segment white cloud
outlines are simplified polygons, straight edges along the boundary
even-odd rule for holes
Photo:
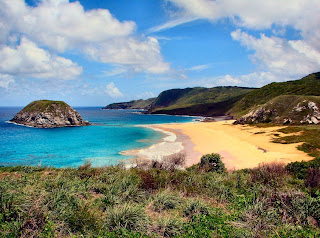
[[[213,87],[218,86],[233,86],[254,87],[261,87],[269,83],[279,81],[287,81],[293,78],[285,77],[280,78],[273,73],[261,71],[262,72],[256,72],[244,75],[237,75],[233,76],[228,74],[227,75],[214,77],[204,78],[196,82],[195,86]],[[294,78],[297,79],[299,78]]]
[[[2,0],[0,3],[0,30],[2,33],[0,37],[0,43],[9,44],[18,39],[21,34],[40,46],[49,48],[60,53],[72,50],[90,55],[95,60],[107,63],[124,65],[129,70],[140,72],[145,72],[155,74],[161,74],[169,71],[170,65],[163,60],[160,50],[159,42],[154,38],[137,37],[136,32],[136,24],[132,21],[120,21],[113,17],[109,11],[105,9],[97,9],[85,11],[82,5],[78,2],[71,3],[67,0],[42,0],[37,7],[30,7],[22,0]]]
[[[153,37],[149,37],[144,41],[140,41],[134,38],[121,38],[111,44],[108,42],[93,46],[90,46],[85,49],[87,54],[91,56],[94,59],[102,62],[109,63],[121,64],[127,67],[128,69],[138,73],[139,72],[145,71],[149,73],[159,74],[168,72],[170,69],[170,65],[163,61],[160,51],[159,43],[157,39]]]
[[[268,0],[264,1],[242,0],[166,0],[177,8],[173,15],[171,11],[172,20],[162,25],[152,28],[155,31],[165,30],[186,22],[198,19],[205,19],[211,22],[216,22],[221,20],[228,19],[240,28],[250,29],[262,31],[268,29],[274,35],[268,36],[261,34],[260,38],[257,38],[244,32],[240,29],[231,33],[232,38],[238,41],[244,46],[253,51],[251,58],[253,62],[260,65],[256,72],[233,78],[237,81],[244,83],[251,79],[254,85],[266,84],[272,80],[277,81],[281,80],[296,79],[307,74],[320,70],[320,7],[319,0]],[[292,27],[300,38],[299,40],[284,39],[287,27]],[[214,77],[213,82],[229,82],[233,84],[231,75],[227,75],[220,78]]]
[[[26,34],[31,39],[44,45],[62,52],[68,49],[81,46],[87,44],[92,44],[101,42],[116,37],[128,36],[135,30],[136,26],[134,22],[130,21],[121,22],[114,18],[108,10],[104,9],[97,9],[85,11],[79,2],[74,2],[70,4],[68,0],[42,0],[37,7],[28,7],[23,0],[2,0],[0,4],[1,8],[1,17],[3,21],[3,28],[8,28],[10,33],[16,32]]]
[[[149,33],[160,32],[165,30],[170,29],[179,25],[181,25],[198,19],[198,17],[188,16],[182,16],[182,17],[171,20],[161,25],[153,27],[148,30]]]
[[[318,71],[320,68],[320,52],[305,42],[300,40],[292,41],[294,40],[288,41],[284,39],[276,37],[268,37],[263,34],[260,35],[260,38],[256,38],[238,29],[230,34],[234,40],[240,41],[241,44],[254,51],[254,54],[251,56],[253,61],[261,66],[263,70],[280,77],[288,77],[303,76],[310,73]]]
[[[127,70],[123,67],[119,67],[117,66],[112,69],[108,71],[105,71],[103,72],[105,76],[109,77],[119,75],[125,73]]]
[[[52,78],[54,77],[58,79],[71,79],[81,74],[82,68],[75,63],[68,59],[62,57],[56,56],[52,56],[49,52],[37,47],[37,45],[24,37],[22,37],[20,43],[17,47],[13,47],[5,46],[0,49],[0,73],[3,74],[18,76],[25,75],[34,77],[39,78]]]
[[[212,21],[216,21],[225,18],[230,18],[236,25],[254,29],[265,29],[269,28],[274,24],[285,26],[289,25],[293,26],[297,29],[307,29],[311,31],[310,24],[315,26],[315,23],[311,23],[306,24],[305,20],[313,20],[318,21],[320,18],[318,13],[320,8],[318,0],[269,0],[265,1],[243,0],[242,1],[236,0],[167,0],[183,10],[184,14],[180,12],[176,13],[184,18],[187,16],[197,18],[207,19]]]
[[[3,88],[8,89],[10,84],[15,82],[14,78],[12,76],[5,74],[0,74],[0,88]]]
[[[193,71],[200,71],[205,70],[210,68],[212,67],[208,64],[205,64],[201,65],[197,65],[189,68],[186,70]]]
[[[118,97],[122,97],[124,96],[120,91],[115,85],[113,82],[110,82],[110,83],[106,85],[105,93],[111,97],[114,98]]]

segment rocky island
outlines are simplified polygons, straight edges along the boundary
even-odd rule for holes
[[[84,121],[78,112],[71,107],[66,103],[62,101],[38,100],[39,101],[34,101],[29,104],[18,113],[9,121],[17,124],[22,125],[38,128],[54,128],[58,127],[79,126],[83,126],[90,125],[89,121]]]

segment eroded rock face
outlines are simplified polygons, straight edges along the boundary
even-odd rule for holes
[[[14,116],[15,117],[10,121],[15,123],[32,127],[41,128],[53,128],[58,127],[77,126],[81,126],[90,125],[89,121],[84,121],[78,112],[77,112],[67,104],[63,102],[57,101],[39,100],[41,101],[35,101],[31,103]]]
[[[269,122],[277,124],[320,124],[320,113],[318,105],[312,101],[304,100],[300,102],[293,107],[285,107],[277,105],[270,103],[264,105],[256,109],[251,111],[239,119],[234,122],[234,124],[244,124],[265,123],[269,123]]]

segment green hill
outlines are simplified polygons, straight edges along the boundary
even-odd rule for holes
[[[164,108],[168,109],[181,108],[189,107],[195,105],[212,103],[216,103],[228,100],[232,98],[240,96],[252,91],[252,88],[236,87],[216,87],[210,88],[194,87],[196,88],[177,89],[167,90],[162,92],[156,99],[154,103],[154,108]]]
[[[160,93],[158,97],[145,100],[134,100],[129,102],[113,103],[102,109],[144,109],[148,110],[148,113],[155,114],[187,115],[212,116],[224,115],[226,111],[232,108],[232,106],[246,94],[254,89],[253,88],[237,87],[216,87],[212,88],[194,87],[196,88],[175,89],[167,90]]]
[[[133,100],[129,102],[125,102],[115,103],[110,104],[103,108],[104,109],[148,109],[150,108],[152,103],[154,102],[156,98],[149,98],[151,99],[143,100],[144,99],[137,100]]]
[[[301,95],[320,96],[320,72],[316,73],[313,73],[299,80],[285,82],[279,83],[272,83],[265,86],[259,89],[254,90],[249,93],[238,102],[234,106],[228,113],[237,116],[241,116],[245,114],[251,110],[255,106],[264,104],[274,98],[278,96],[285,95]]]
[[[293,109],[306,100],[311,103],[314,103],[318,109],[318,98],[303,98],[306,96],[320,96],[320,72],[309,75],[299,80],[277,83],[272,83],[258,89],[241,87],[222,87],[206,88],[200,87],[180,89],[172,89],[161,92],[158,97],[146,100],[140,100],[122,103],[116,103],[108,105],[106,109],[147,109],[148,113],[155,114],[187,115],[208,116],[213,116],[230,115],[239,118],[249,113],[249,115],[266,112],[268,114],[260,115],[253,121],[270,121],[279,123],[285,119],[290,119],[295,122],[302,121],[306,122],[313,116],[317,118],[317,110],[311,112],[308,108],[297,113]],[[304,114],[309,114],[309,119],[303,118]],[[274,111],[271,115],[268,111]],[[295,97],[287,97],[289,96],[297,96]]]
[[[224,115],[226,111],[232,107],[234,103],[241,99],[244,95],[253,90],[252,88],[236,87],[220,87],[208,88],[194,87],[196,88],[177,89],[167,90],[162,92],[156,99],[149,112],[156,114],[190,115],[213,116]]]

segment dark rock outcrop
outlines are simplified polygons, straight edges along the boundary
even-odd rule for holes
[[[89,121],[84,121],[78,112],[64,102],[60,101],[40,100],[33,102],[29,104],[23,109],[18,113],[10,121],[18,124],[32,127],[41,128],[54,128],[58,127],[79,126],[83,126],[90,125]]]

